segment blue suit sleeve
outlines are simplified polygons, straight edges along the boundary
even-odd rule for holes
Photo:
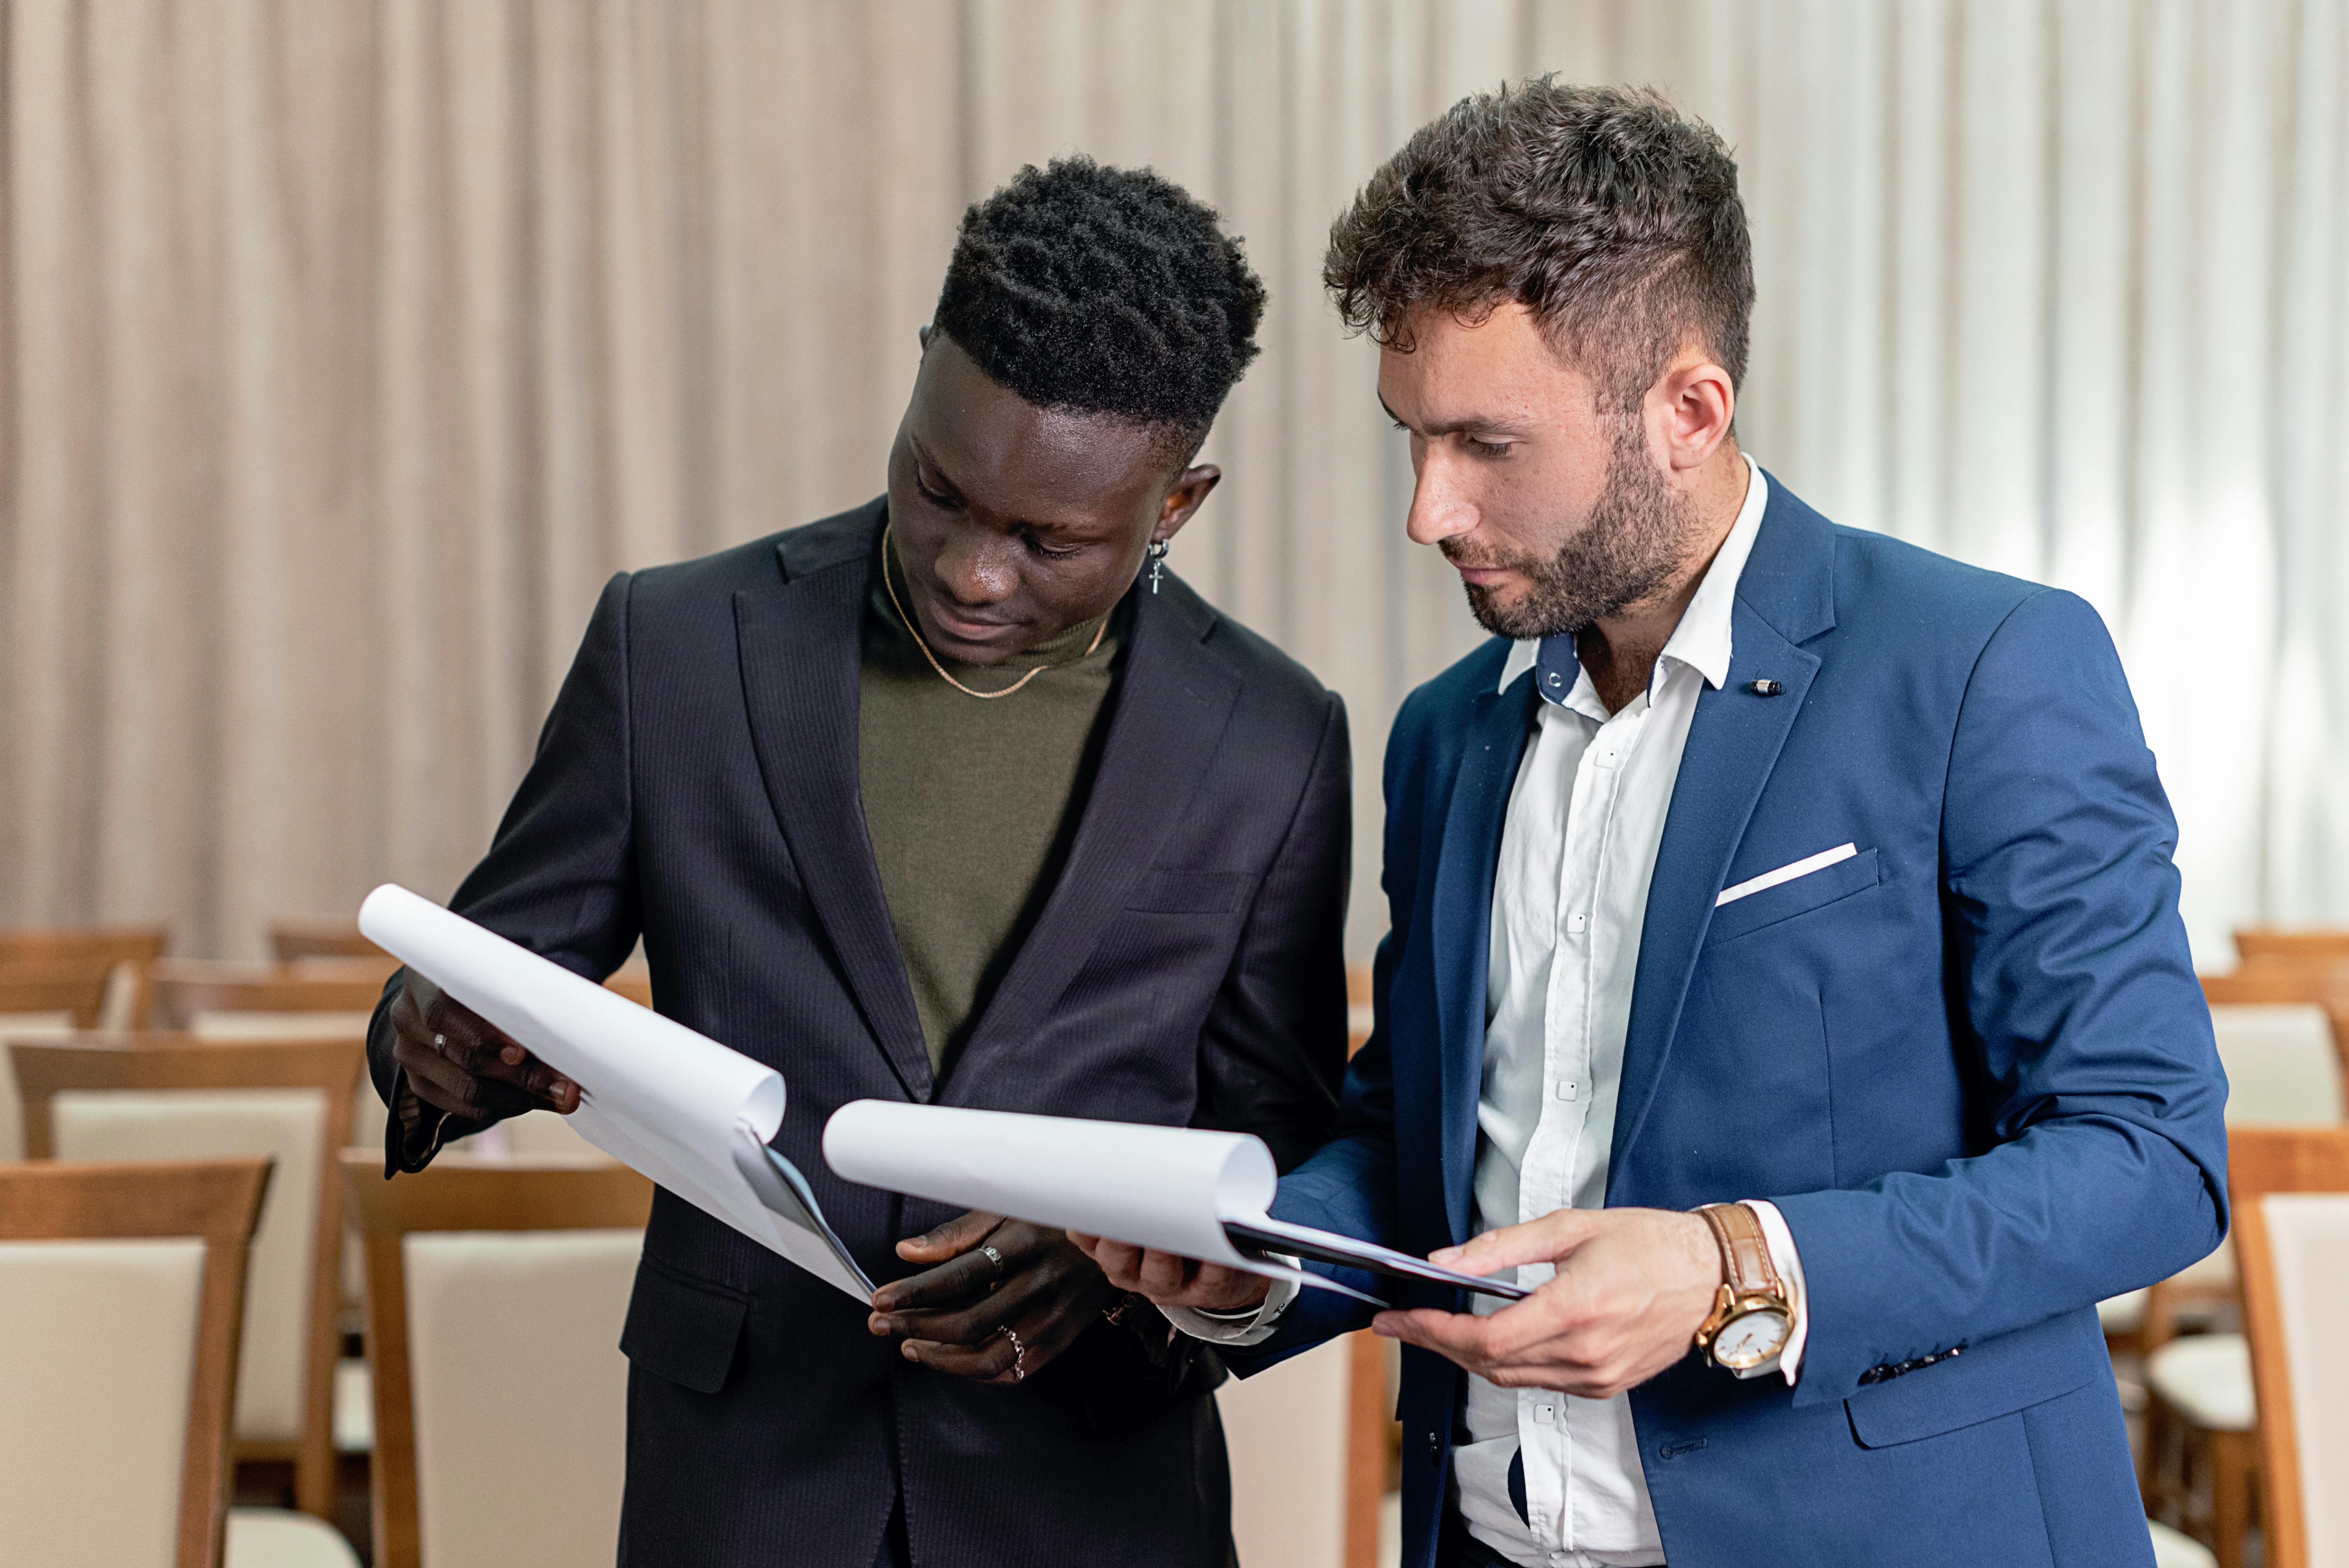
[[[2115,650],[2095,612],[2075,596],[2048,590],[2022,602],[1987,643],[1971,676],[1955,730],[1944,801],[1940,863],[1957,1047],[1987,1087],[1986,1152],[1925,1172],[1896,1172],[1861,1188],[1775,1197],[1804,1261],[1811,1323],[1797,1404],[1847,1397],[1868,1369],[1998,1336],[2159,1279],[2212,1251],[2225,1233],[2224,1082],[2178,913],[2174,824]]]
[[[1418,753],[1416,701],[1406,704],[1391,732],[1382,775],[1386,823],[1382,842],[1381,887],[1390,907],[1390,930],[1378,947],[1373,968],[1373,1031],[1351,1059],[1342,1084],[1337,1135],[1281,1181],[1272,1210],[1274,1217],[1372,1242],[1392,1243],[1397,1232],[1392,989],[1394,972],[1410,940],[1416,896],[1419,841],[1416,772],[1410,763]],[[1276,1333],[1258,1346],[1220,1352],[1226,1363],[1244,1376],[1368,1324],[1372,1312],[1364,1304],[1336,1293],[1308,1288],[1285,1311]],[[1359,1290],[1379,1295],[1381,1282],[1366,1273],[1309,1263],[1306,1267]]]

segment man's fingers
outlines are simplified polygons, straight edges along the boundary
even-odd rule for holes
[[[904,1340],[900,1352],[907,1359],[938,1371],[976,1379],[1009,1382],[1019,1355],[1008,1336],[999,1334],[980,1345],[969,1346],[919,1339]]]
[[[544,1102],[512,1085],[486,1079],[467,1073],[428,1047],[420,1047],[404,1039],[395,1043],[393,1057],[405,1069],[420,1098],[443,1110],[478,1119],[524,1112]]]
[[[1192,1283],[1197,1264],[1189,1259],[1151,1249],[1143,1253],[1137,1273],[1141,1283],[1133,1288],[1154,1301],[1181,1295]]]
[[[1586,1240],[1595,1228],[1590,1212],[1563,1208],[1529,1222],[1483,1233],[1463,1246],[1441,1249],[1429,1254],[1430,1262],[1481,1276],[1528,1263],[1551,1263],[1562,1259]]]
[[[942,1262],[978,1247],[1003,1223],[1002,1216],[973,1210],[946,1222],[921,1235],[898,1242],[896,1250],[901,1257],[916,1262]]]
[[[1479,1367],[1488,1359],[1485,1352],[1485,1320],[1470,1315],[1447,1313],[1430,1308],[1389,1312],[1379,1313],[1372,1322],[1374,1332],[1437,1352],[1464,1366]]]
[[[1144,1253],[1142,1249],[1120,1243],[1095,1238],[1091,1248],[1083,1248],[1113,1285],[1121,1291],[1139,1292],[1142,1287],[1140,1270]]]

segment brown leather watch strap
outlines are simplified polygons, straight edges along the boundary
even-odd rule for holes
[[[1723,1253],[1727,1284],[1737,1295],[1762,1295],[1784,1297],[1784,1289],[1772,1260],[1765,1234],[1753,1210],[1742,1202],[1705,1205],[1698,1210],[1711,1226]]]

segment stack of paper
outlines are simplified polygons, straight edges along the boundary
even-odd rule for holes
[[[569,1121],[589,1141],[713,1216],[863,1302],[875,1288],[830,1229],[799,1171],[766,1146],[781,1126],[787,1093],[780,1074],[395,885],[386,883],[367,897],[358,917],[363,934],[579,1086],[583,1101]]]
[[[1275,1253],[1513,1298],[1528,1294],[1514,1284],[1459,1273],[1384,1247],[1268,1217],[1278,1179],[1270,1151],[1252,1135],[861,1099],[842,1107],[826,1125],[823,1148],[829,1165],[848,1180],[971,1209],[978,1209],[1357,1296],[1362,1294],[1266,1255]]]

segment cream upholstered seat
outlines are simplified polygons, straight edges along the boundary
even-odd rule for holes
[[[2193,1426],[2212,1431],[2249,1431],[2257,1424],[2248,1346],[2242,1335],[2211,1333],[2172,1340],[2157,1350],[2147,1361],[2147,1385]]]
[[[617,1348],[651,1199],[651,1182],[625,1166],[605,1161],[488,1159],[444,1153],[428,1171],[385,1183],[377,1160],[355,1150],[343,1157],[345,1184],[367,1236],[368,1328],[377,1445],[371,1468],[378,1568],[533,1568],[609,1560],[616,1542],[625,1450],[626,1364]],[[517,1359],[511,1332],[482,1326],[528,1324],[533,1354]]]
[[[8,1555],[25,1563],[170,1565],[176,1553],[188,1413],[185,1392],[194,1375],[196,1319],[202,1284],[206,1243],[192,1238],[0,1243],[0,1341],[11,1346],[5,1392],[0,1392],[0,1518],[7,1521]]]
[[[2157,1521],[2148,1521],[2156,1568],[2217,1568],[2217,1559],[2209,1550],[2189,1536]]]
[[[2323,1006],[2306,1005],[2213,1006],[2210,1009],[2213,1030],[2229,1082],[2228,1121],[2230,1126],[2306,1125],[2339,1122],[2344,1111],[2341,1058],[2335,1047],[2330,1015]]]

